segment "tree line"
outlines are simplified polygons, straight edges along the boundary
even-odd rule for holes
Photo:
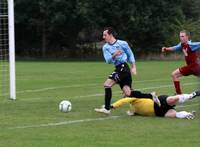
[[[194,35],[194,39],[198,38],[200,31],[200,0],[125,0],[121,1],[117,0],[15,0],[15,18],[16,52],[17,56],[22,57],[43,57],[78,58],[101,57],[102,37],[102,31],[104,27],[111,26],[117,31],[117,38],[127,40],[136,54],[142,54],[148,52],[159,52],[162,45],[170,45],[177,42],[178,32],[183,29],[190,29]]]

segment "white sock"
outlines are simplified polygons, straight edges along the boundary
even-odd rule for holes
[[[176,112],[176,118],[187,118],[189,115],[193,115],[191,113],[184,111],[179,111],[181,112]]]
[[[177,96],[179,96],[179,103],[183,103],[188,100],[192,98],[193,95],[191,94],[182,94]]]

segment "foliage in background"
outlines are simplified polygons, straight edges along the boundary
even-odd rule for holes
[[[143,54],[147,52],[160,52],[160,48],[164,45],[170,45],[178,42],[177,33],[184,28],[189,29],[197,34],[199,33],[198,29],[200,5],[198,0],[149,0],[145,1],[137,0],[132,1],[128,0],[121,1],[115,0],[67,0],[69,1],[61,0],[15,0],[15,7],[16,33],[16,50],[18,56],[66,57],[74,58],[87,57],[95,55],[101,57],[101,41],[102,29],[106,26],[113,26],[118,34],[118,38],[129,41],[130,44],[136,54]]]

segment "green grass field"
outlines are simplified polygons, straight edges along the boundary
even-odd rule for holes
[[[187,120],[153,117],[132,116],[134,117],[127,116],[125,112],[128,108],[128,106],[112,111],[112,115],[108,116],[94,112],[94,108],[103,105],[104,95],[103,83],[107,77],[113,70],[113,66],[100,62],[16,62],[17,93],[17,100],[13,101],[1,96],[0,101],[0,147],[152,147],[200,147],[200,124],[199,117],[193,120]],[[137,63],[137,75],[133,77],[133,88],[141,90],[145,92],[150,92],[155,91],[159,94],[166,94],[170,95],[174,94],[174,90],[170,76],[172,71],[184,63],[183,62],[173,61],[164,61],[160,62],[156,61],[148,62],[141,61]],[[198,88],[198,81],[196,77],[191,76],[181,78],[182,89],[186,94]],[[181,105],[177,105],[177,110],[184,110],[189,111],[194,110],[199,111],[199,102],[200,97]],[[58,107],[59,102],[64,99],[71,100],[73,108],[71,112],[67,113],[63,113],[59,112]],[[113,102],[121,97],[121,92],[118,86],[113,87]]]

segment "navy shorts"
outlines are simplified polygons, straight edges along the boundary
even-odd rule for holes
[[[131,89],[132,85],[132,78],[131,74],[130,69],[127,63],[123,63],[118,65],[117,65],[115,69],[112,73],[113,74],[110,74],[108,78],[113,80],[118,84],[119,84],[121,89],[126,85],[130,87]]]

